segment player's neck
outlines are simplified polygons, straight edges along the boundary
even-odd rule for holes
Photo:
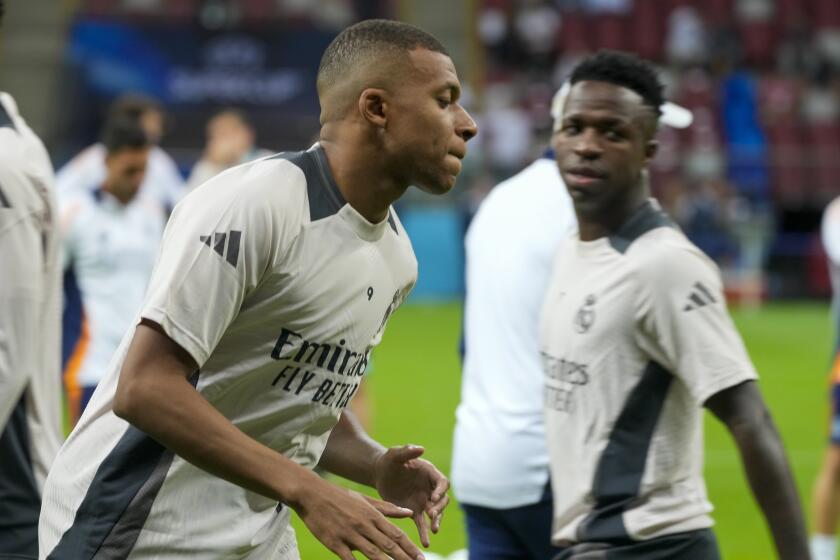
[[[582,212],[576,207],[575,209],[578,221],[579,238],[583,241],[592,241],[613,235],[630,219],[649,198],[649,191],[645,186],[633,192],[629,196],[613,205],[608,209],[598,212]]]
[[[386,219],[390,205],[401,196],[407,188],[400,188],[388,176],[376,152],[366,153],[363,147],[343,142],[334,141],[322,136],[320,143],[325,152],[330,170],[343,197],[355,210],[371,223],[378,223]]]
[[[115,199],[123,205],[128,205],[133,199],[136,194],[128,194],[117,189],[113,188],[113,184],[106,179],[101,188],[102,191],[107,193],[114,197]]]

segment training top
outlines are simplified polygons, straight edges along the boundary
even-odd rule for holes
[[[72,268],[81,293],[85,325],[82,343],[78,344],[67,373],[72,385],[95,386],[107,372],[109,362],[140,309],[159,250],[159,246],[166,220],[166,211],[155,198],[137,196],[125,205],[103,189],[86,190],[78,192],[59,192],[64,269]]]
[[[717,392],[758,377],[727,311],[720,275],[716,265],[695,246],[671,222],[653,200],[646,202],[613,236],[585,242],[576,237],[560,249],[542,313],[541,340],[546,385],[544,399],[555,508],[552,540],[557,544],[576,542],[631,542],[712,526],[703,475],[702,406]]]
[[[840,197],[836,197],[827,207],[824,212],[821,225],[821,240],[827,256],[833,294],[832,305],[833,323],[835,330],[835,353],[840,349]]]
[[[538,341],[540,312],[557,248],[561,240],[575,232],[576,222],[571,201],[553,158],[545,157],[537,160],[513,177],[495,187],[481,205],[466,234],[466,291],[464,321],[464,354],[460,403],[457,409],[451,474],[455,496],[461,503],[503,509],[537,503],[543,495],[549,475],[542,406],[543,378]]]
[[[381,223],[371,224],[344,201],[332,177],[323,149],[317,144],[307,152],[287,153],[229,169],[194,190],[175,208],[166,229],[141,316],[161,325],[167,334],[193,357],[199,368],[190,379],[202,396],[244,433],[309,469],[317,465],[331,430],[360,384],[372,348],[380,342],[386,322],[414,285],[418,266],[409,240],[393,209]],[[51,471],[46,486],[40,528],[41,553],[47,558],[81,560],[101,554],[109,558],[269,559],[298,557],[286,507],[197,469],[112,413],[112,406],[121,366],[132,336],[129,332]]]
[[[139,196],[151,198],[168,209],[172,209],[186,194],[187,188],[174,160],[160,146],[153,146],[149,153],[149,158],[144,179],[140,187]],[[56,175],[57,191],[63,195],[96,190],[101,186],[106,176],[105,160],[107,151],[103,144],[97,143],[86,148],[63,166]]]
[[[0,92],[0,258],[0,423],[0,556],[25,553],[26,540],[34,543],[34,531],[39,513],[41,488],[62,440],[61,421],[60,334],[61,294],[61,278],[58,257],[58,234],[55,222],[54,180],[51,162],[42,143],[21,117],[12,96]]]

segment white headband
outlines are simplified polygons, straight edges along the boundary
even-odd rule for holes
[[[693,120],[693,115],[690,110],[674,103],[665,101],[660,107],[661,115],[659,119],[659,123],[675,128],[686,128],[692,124]],[[553,97],[550,113],[555,122],[561,117],[564,102],[570,91],[571,87],[570,82],[565,82]]]

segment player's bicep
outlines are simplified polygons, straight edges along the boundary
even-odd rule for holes
[[[722,281],[716,267],[700,254],[685,250],[659,260],[656,267],[649,267],[654,273],[645,278],[642,288],[644,292],[643,327],[642,331],[643,345],[652,348],[655,355],[664,361],[663,365],[684,382],[698,405],[702,404],[712,395],[726,388],[757,377],[740,336],[735,327],[728,312]]]

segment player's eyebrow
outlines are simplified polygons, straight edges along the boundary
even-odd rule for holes
[[[457,101],[460,97],[461,93],[461,89],[458,83],[453,81],[447,81],[447,83],[441,87],[440,87],[438,91],[441,92],[449,91],[451,95],[453,102]]]

